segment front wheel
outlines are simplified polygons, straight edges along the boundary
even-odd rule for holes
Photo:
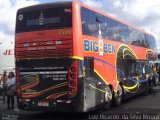
[[[114,94],[113,101],[113,105],[116,107],[121,105],[122,101],[123,90],[121,86],[119,84],[118,87],[117,93]]]
[[[112,94],[113,96],[111,88],[108,86],[106,86],[105,89],[105,94],[104,98],[105,100],[105,104],[104,109],[106,110],[110,108],[112,101]]]

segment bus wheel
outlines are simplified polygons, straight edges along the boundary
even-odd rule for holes
[[[105,110],[109,109],[112,103],[112,96],[113,94],[111,88],[108,86],[106,86],[105,89],[105,96],[104,97],[105,101],[104,110]]]
[[[118,106],[121,105],[122,101],[123,90],[121,86],[122,85],[118,85],[118,89],[117,93],[114,94],[113,103],[116,108]]]

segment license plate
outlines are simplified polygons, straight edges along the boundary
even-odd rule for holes
[[[43,106],[44,107],[49,106],[49,103],[47,102],[38,102],[38,106]]]

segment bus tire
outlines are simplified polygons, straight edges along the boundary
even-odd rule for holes
[[[112,89],[108,86],[106,86],[105,89],[104,102],[105,100],[104,110],[107,110],[111,107],[113,95]]]
[[[121,105],[122,101],[123,89],[121,85],[118,85],[118,89],[117,93],[114,94],[113,99],[113,105],[116,107]]]

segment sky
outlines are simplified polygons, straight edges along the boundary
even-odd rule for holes
[[[127,22],[137,27],[153,33],[153,34],[158,35],[160,36],[160,0],[73,0],[76,1],[80,1],[88,5],[101,10],[111,15]],[[6,41],[14,41],[15,24],[16,14],[17,9],[35,4],[50,2],[65,1],[69,1],[67,0],[0,0],[0,43]],[[158,45],[160,48],[160,43],[158,40]]]

